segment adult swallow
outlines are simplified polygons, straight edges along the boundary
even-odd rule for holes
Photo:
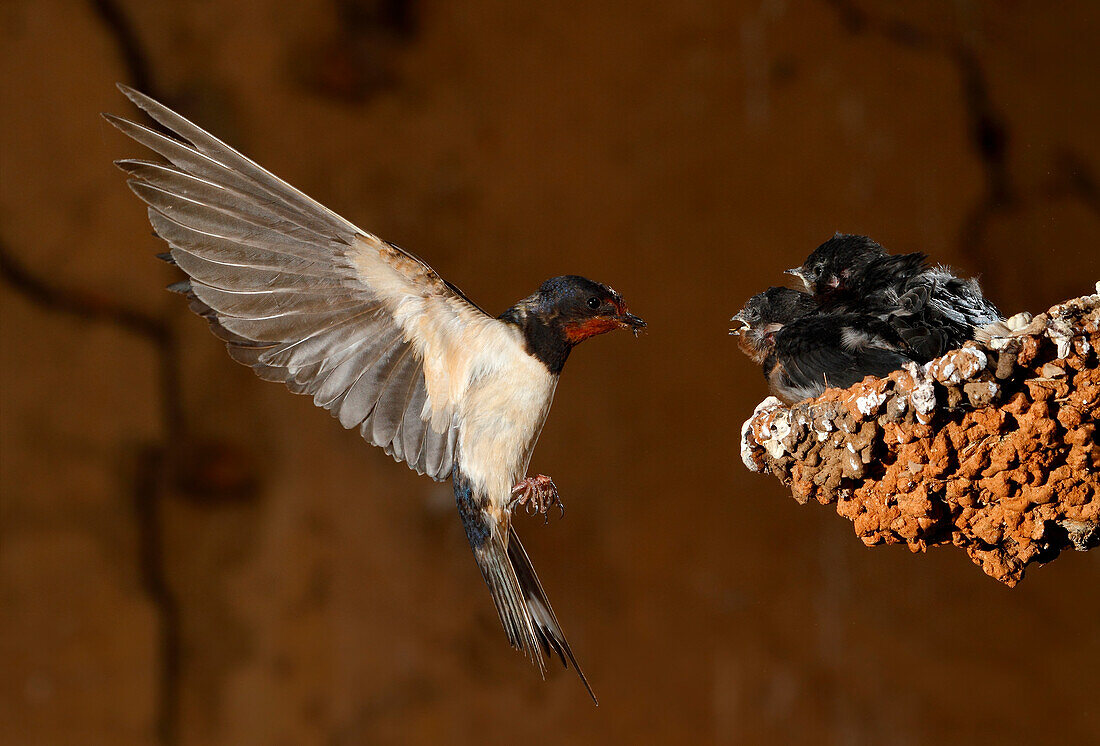
[[[192,310],[204,317],[234,359],[253,368],[262,379],[283,382],[292,392],[311,395],[315,403],[416,472],[439,481],[451,479],[462,524],[509,640],[544,674],[552,653],[574,668],[594,702],[595,697],[569,645],[512,522],[513,509],[522,505],[546,513],[559,499],[551,481],[546,476],[524,477],[535,443],[546,419],[560,374],[572,348],[587,338],[617,329],[640,330],[646,325],[611,287],[577,276],[556,277],[494,319],[416,256],[351,224],[168,108],[141,93],[120,85],[122,92],[172,136],[111,115],[103,115],[122,132],[169,161],[119,160],[130,187],[146,204],[154,231],[171,246],[168,258],[189,276],[174,288],[188,296]]]
[[[802,266],[786,271],[800,279],[826,312],[871,314],[889,323],[919,361],[925,362],[961,346],[966,341],[974,338],[978,327],[1004,320],[1000,311],[984,297],[977,280],[958,277],[949,267],[930,265],[925,254],[890,255],[877,243],[865,236],[838,233],[813,251]]]
[[[818,396],[830,387],[848,388],[868,375],[884,376],[913,359],[906,347],[890,325],[872,315],[848,313],[821,313],[807,294],[785,288],[770,288],[751,299],[734,318],[742,326],[730,332],[738,334],[742,350],[761,366],[772,393],[788,404]]]

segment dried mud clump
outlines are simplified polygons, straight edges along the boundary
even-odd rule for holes
[[[914,552],[949,543],[964,550],[988,574],[1011,587],[1020,581],[1028,564],[1048,562],[1066,547],[1084,551],[1100,544],[1100,443],[1097,431],[1097,411],[1100,406],[1100,370],[1096,350],[1100,340],[1100,282],[1096,294],[1067,301],[1032,319],[1024,313],[984,331],[982,338],[923,366],[912,364],[882,380],[870,377],[846,390],[830,389],[819,397],[787,407],[772,396],[761,403],[742,429],[741,460],[753,471],[772,473],[790,488],[797,502],[836,503],[838,513],[852,521],[856,532],[866,545],[904,543]]]

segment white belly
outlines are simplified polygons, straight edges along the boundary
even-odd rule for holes
[[[534,446],[550,408],[557,380],[539,361],[524,353],[507,359],[472,382],[463,398],[461,421],[457,450],[462,470],[476,492],[489,499],[494,504],[502,508],[510,499],[512,486],[524,477]]]

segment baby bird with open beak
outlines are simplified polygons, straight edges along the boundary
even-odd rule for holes
[[[816,312],[817,305],[809,294],[784,287],[771,287],[751,298],[730,320],[738,324],[730,329],[730,334],[738,337],[738,346],[755,364],[762,365],[767,357],[774,349],[776,336],[787,324]]]
[[[850,313],[820,314],[815,303],[807,294],[786,288],[773,287],[752,297],[732,319],[741,324],[730,332],[739,336],[739,347],[755,362],[761,364],[772,393],[788,404],[818,396],[828,387],[849,387],[868,375],[881,376],[899,368],[911,359],[903,344],[888,324],[871,315]]]

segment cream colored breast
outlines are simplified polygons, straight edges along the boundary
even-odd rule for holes
[[[512,485],[524,476],[530,457],[551,405],[557,381],[544,365],[526,353],[520,332],[510,327],[511,344],[502,345],[483,360],[463,397],[458,448],[463,472],[471,481],[475,489],[496,503],[508,502]]]

